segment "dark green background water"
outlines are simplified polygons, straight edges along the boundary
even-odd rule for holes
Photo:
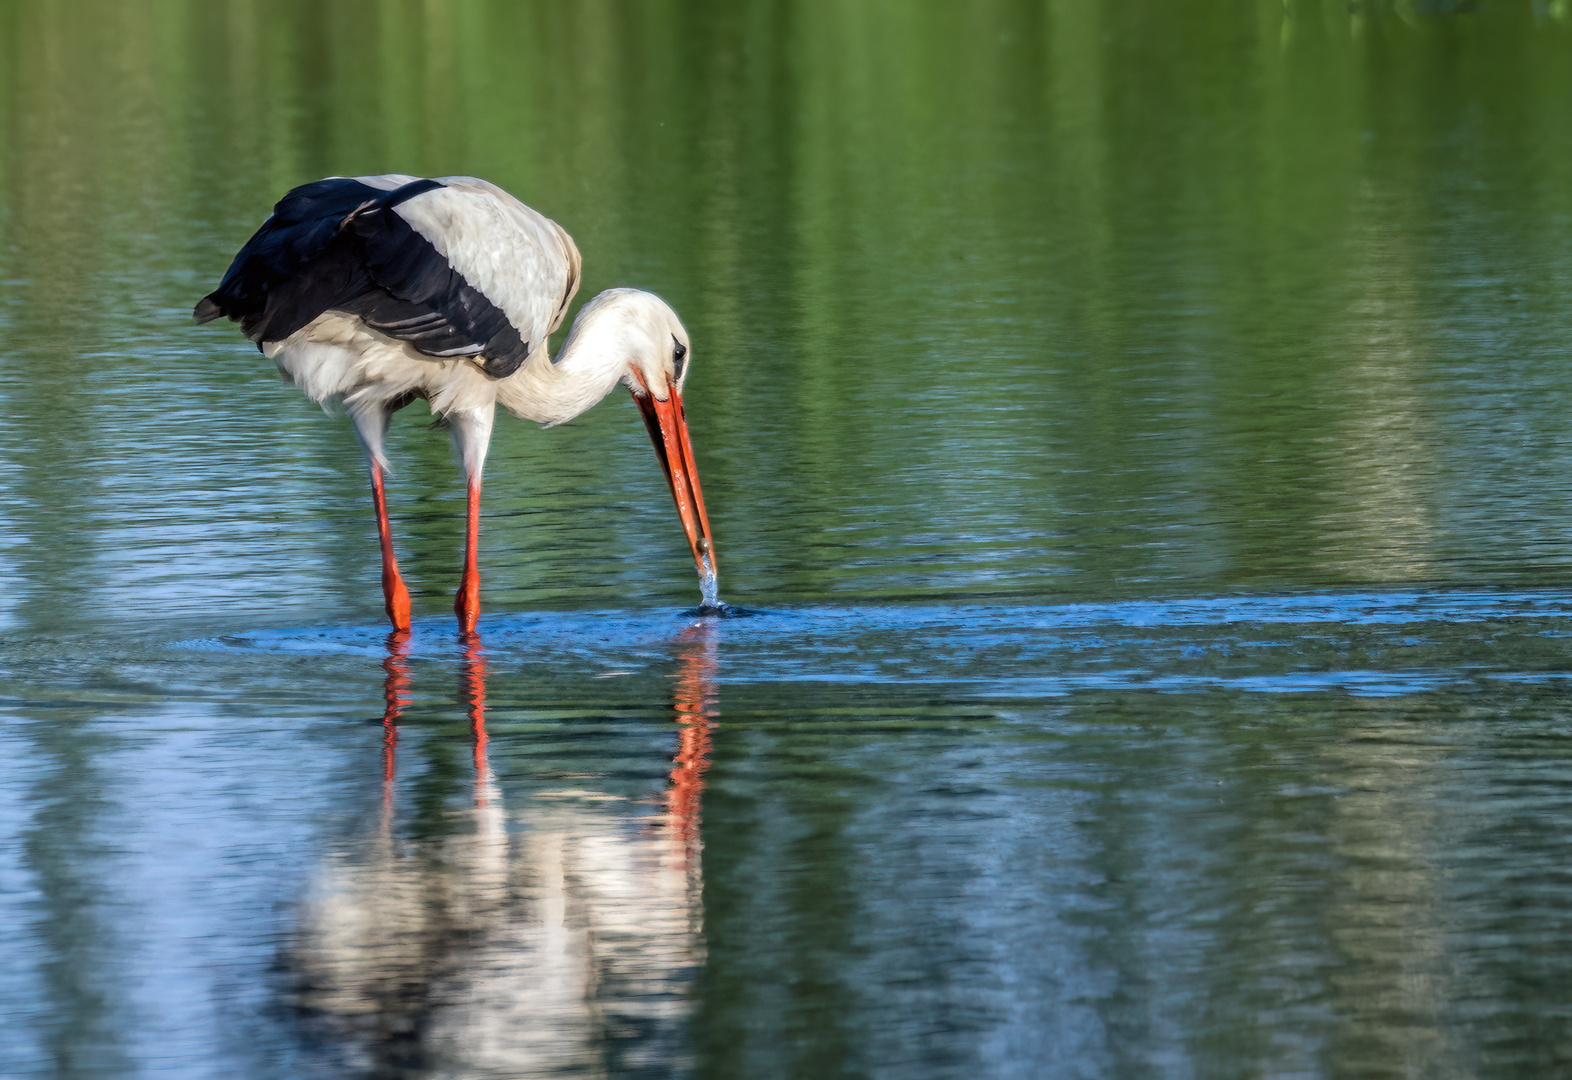
[[[0,1074],[22,1077],[1542,1077],[1572,1074],[1572,301],[1572,11],[1564,0],[883,3],[13,2],[0,10]],[[463,496],[445,439],[411,408],[394,425],[392,511],[420,621],[406,652],[384,642],[373,524],[353,435],[282,384],[233,326],[190,327],[189,310],[284,189],[322,174],[481,174],[565,225],[585,255],[585,298],[613,284],[655,289],[682,314],[695,343],[687,400],[727,597],[767,614],[695,624],[692,565],[636,413],[620,395],[562,430],[500,422],[487,475],[481,645],[466,652],[451,633]]]

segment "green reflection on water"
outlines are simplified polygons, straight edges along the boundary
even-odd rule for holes
[[[1492,3],[1463,19],[1397,7],[986,4],[951,10],[873,4],[573,5],[17,4],[8,9],[4,181],[8,437],[22,610],[42,569],[29,553],[69,535],[66,599],[93,608],[127,579],[126,515],[182,497],[201,503],[212,531],[181,546],[218,576],[287,610],[302,574],[339,609],[367,615],[365,526],[348,436],[278,389],[228,326],[179,333],[177,317],[213,279],[281,190],[316,175],[389,170],[488,175],[568,225],[586,254],[586,296],[609,284],[645,284],[671,298],[698,341],[692,408],[731,590],[739,598],[1031,595],[1422,580],[1565,580],[1563,372],[1572,82],[1559,9]],[[489,495],[490,603],[510,607],[686,596],[673,533],[620,402],[551,437],[505,424]],[[404,423],[406,484],[395,492],[427,602],[451,586],[453,491],[444,446]],[[240,562],[232,542],[261,512],[279,518]],[[647,564],[628,565],[649,535],[666,538]],[[153,491],[174,469],[193,492]],[[66,618],[53,594],[33,618]]]

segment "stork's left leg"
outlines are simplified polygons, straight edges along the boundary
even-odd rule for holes
[[[395,632],[409,631],[411,623],[411,604],[409,594],[396,562],[384,491],[384,473],[386,462],[383,446],[391,418],[399,403],[374,402],[350,407],[350,415],[367,457],[370,473],[382,563],[382,583],[385,601],[385,610]]]
[[[474,634],[479,614],[478,536],[481,487],[479,479],[475,478],[468,484],[466,542],[463,572],[455,603],[455,611],[458,619],[460,632],[464,634]]]
[[[382,583],[385,600],[385,610],[395,632],[407,632],[411,624],[411,603],[409,593],[398,569],[391,537],[391,528],[386,507],[382,467],[374,457],[370,463],[374,506],[376,514],[382,562]]]

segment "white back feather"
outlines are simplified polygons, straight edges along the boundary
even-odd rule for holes
[[[441,253],[458,273],[504,313],[534,351],[541,348],[559,324],[578,285],[580,256],[571,238],[560,226],[489,182],[470,177],[441,177],[443,185],[399,204],[394,210]]]

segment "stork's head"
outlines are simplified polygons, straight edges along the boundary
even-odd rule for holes
[[[700,576],[704,608],[719,607],[713,545],[682,402],[682,394],[690,359],[688,335],[675,313],[663,300],[651,293],[633,289],[614,289],[601,293],[585,305],[574,325],[574,335],[582,326],[621,356],[626,367],[620,379],[630,390],[642,414],[659,461],[669,483]]]

